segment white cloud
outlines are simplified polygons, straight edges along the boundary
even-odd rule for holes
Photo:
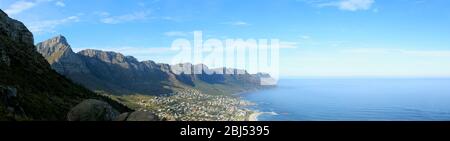
[[[227,22],[222,24],[225,24],[235,26],[249,26],[250,24],[246,22],[242,21],[234,21],[232,22]]]
[[[162,17],[160,18],[164,20],[177,22],[182,21],[178,18],[169,16],[164,16],[166,17]]]
[[[56,1],[54,0],[18,0],[7,7],[4,11],[9,15],[14,15],[22,13],[22,12],[32,8],[40,4],[40,3]],[[64,7],[65,5],[63,1],[64,0],[60,0],[55,3],[56,6]]]
[[[372,5],[374,2],[374,0],[343,0],[345,1],[341,1],[339,5],[339,8],[343,10],[355,11],[360,10],[366,10],[370,9]]]
[[[299,37],[304,40],[308,40],[312,38],[311,37],[307,35],[303,35]]]
[[[58,1],[54,4],[57,6],[61,7],[65,7],[66,6],[64,2],[62,1]]]
[[[7,8],[6,7],[5,12],[9,15],[13,15],[18,14],[22,12],[35,6],[36,4],[36,2],[22,1],[18,1],[14,3]]]
[[[97,16],[105,17],[110,16],[110,13],[106,12],[102,11],[104,12],[97,12],[99,11],[92,13]]]
[[[411,50],[407,50],[402,52],[404,53],[404,54],[417,56],[426,57],[450,57],[450,51],[425,51]]]
[[[341,1],[337,1],[322,3],[318,4],[319,7],[324,7],[331,6],[336,7],[342,10],[349,11],[367,10],[369,10],[375,2],[375,0],[339,0]]]
[[[51,32],[55,32],[55,28],[60,25],[79,21],[79,15],[77,16],[71,16],[60,19],[48,20],[37,20],[25,22],[29,30],[35,34],[39,34]],[[5,12],[11,16],[12,15],[16,15],[21,13],[27,10],[37,6],[41,4],[46,3],[55,2],[54,4],[57,6],[64,7],[65,3],[61,0],[20,0],[13,3],[5,9]]]
[[[62,18],[64,19],[52,20],[40,21],[32,22],[29,24],[28,25],[29,30],[35,34],[39,34],[51,32],[55,32],[55,28],[60,25],[76,22],[78,22],[80,18],[77,16],[69,16],[71,17]]]
[[[146,11],[142,11],[140,12],[134,12],[134,13],[117,16],[107,16],[101,19],[102,24],[103,23],[110,24],[117,24],[121,23],[134,21],[145,20],[149,18],[150,14],[150,12]]]
[[[415,50],[399,49],[379,48],[356,48],[352,49],[349,49],[341,51],[344,53],[359,54],[391,54],[395,55],[396,54],[400,54],[418,57],[450,57],[450,50]]]
[[[189,33],[188,32],[176,31],[172,31],[168,32],[165,32],[164,34],[165,36],[174,37],[184,37],[189,35]]]
[[[296,42],[280,42],[280,49],[294,49],[298,47],[298,43]]]

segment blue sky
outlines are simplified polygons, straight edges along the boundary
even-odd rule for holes
[[[244,0],[92,0],[0,0],[0,8],[8,13],[12,17],[24,22],[35,35],[35,41],[39,42],[56,35],[61,34],[67,37],[74,50],[90,48],[117,51],[134,56],[141,60],[153,60],[167,63],[173,54],[167,51],[173,40],[181,37],[186,38],[192,38],[192,32],[196,30],[203,31],[204,38],[217,38],[221,39],[230,38],[277,38],[283,41],[287,46],[281,50],[280,71],[282,76],[437,76],[450,76],[450,11],[448,7],[450,1],[446,0]]]

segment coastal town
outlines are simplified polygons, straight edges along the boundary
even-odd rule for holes
[[[246,107],[253,105],[253,103],[243,100],[237,97],[220,95],[213,95],[205,94],[193,89],[187,89],[189,90],[184,90],[173,93],[160,96],[156,96],[134,95],[118,97],[118,100],[123,102],[134,109],[145,111],[150,111],[167,120],[186,121],[251,121],[256,119],[258,112],[250,110]]]

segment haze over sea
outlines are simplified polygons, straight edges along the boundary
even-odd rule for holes
[[[342,78],[326,79],[322,78],[312,79],[284,79],[280,80],[277,88],[244,94],[242,98],[259,104],[253,108],[263,112],[273,112],[277,114],[263,114],[258,117],[258,120],[267,121],[276,121],[280,120],[297,121],[370,121],[374,120],[401,121],[415,120],[426,121],[443,120],[447,121],[450,120],[450,78]]]

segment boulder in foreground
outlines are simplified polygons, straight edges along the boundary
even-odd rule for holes
[[[67,115],[68,121],[111,121],[119,115],[118,111],[112,108],[112,106],[105,102],[93,99],[89,99],[82,102],[73,108],[72,109]]]

